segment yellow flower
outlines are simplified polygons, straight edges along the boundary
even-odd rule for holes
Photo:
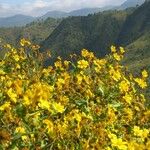
[[[7,92],[7,94],[10,98],[12,101],[16,103],[17,101],[17,94],[13,92],[13,89],[11,87]]]
[[[47,128],[45,129],[48,129],[48,133],[53,132],[54,127],[53,122],[47,119],[43,120],[43,123],[46,124]]]
[[[27,95],[24,95],[23,98],[23,104],[29,106],[32,102]]]
[[[117,138],[117,136],[115,134],[109,133],[108,136],[110,138],[112,145],[112,147],[115,147],[121,150],[127,150],[127,142],[124,142],[121,138]]]
[[[60,96],[60,102],[64,103],[62,104],[67,104],[69,101],[69,97],[65,96]]]
[[[121,54],[124,54],[125,52],[124,48],[122,47],[120,47],[120,50]]]
[[[123,82],[122,80],[120,84],[119,82],[119,87],[121,92],[128,92],[130,87],[129,82],[124,80]]]
[[[114,123],[117,119],[117,115],[115,113],[116,110],[113,108],[113,106],[109,104],[108,107],[108,111],[107,112],[109,120],[109,123]]]
[[[7,87],[11,87],[13,83],[11,80],[8,80],[6,84]]]
[[[78,60],[78,68],[84,69],[88,67],[89,65],[88,61],[84,60],[80,60],[79,62]]]
[[[26,133],[24,128],[22,127],[17,127],[15,131],[17,132],[15,133],[25,134]],[[25,135],[23,135],[21,136],[22,140],[26,140],[27,138],[27,136]]]
[[[143,129],[143,133],[142,136],[143,138],[147,138],[150,132],[150,130],[146,129]]]
[[[81,52],[81,54],[83,57],[94,58],[94,54],[93,53],[88,51],[89,50],[83,49]]]
[[[50,110],[50,102],[46,101],[48,100],[43,100],[41,99],[39,104],[38,105],[40,108]]]
[[[150,150],[150,140],[148,140],[146,144],[146,149],[149,150]]]
[[[57,82],[56,83],[59,90],[61,90],[63,85],[65,84],[65,80],[61,78],[58,78]]]
[[[22,67],[18,64],[16,64],[16,68],[19,69]]]
[[[142,76],[143,78],[147,78],[148,76],[148,74],[146,70],[143,70],[142,72]]]
[[[65,109],[64,110],[64,106],[59,103],[53,102],[52,105],[53,109],[57,112],[59,113],[63,113]]]
[[[79,122],[81,122],[82,118],[81,114],[80,113],[76,113],[74,116],[74,120],[75,119]]]
[[[90,85],[90,78],[88,76],[84,75],[83,77],[85,82],[86,82],[86,84]]]
[[[115,46],[111,46],[111,52],[115,53],[116,51],[116,47]]]
[[[70,61],[66,61],[65,59],[64,64],[64,66],[68,68],[70,63]]]
[[[124,108],[124,112],[127,114],[127,118],[130,122],[133,118],[133,113],[131,109],[129,108]]]
[[[95,96],[91,91],[90,89],[87,89],[85,93],[86,93],[86,95],[87,99],[92,98]]]
[[[54,64],[56,68],[62,68],[62,62],[59,60],[54,63]]]
[[[122,56],[116,53],[114,53],[113,56],[117,61],[120,61],[122,58]]]
[[[19,55],[17,55],[17,54],[13,56],[14,60],[17,62],[20,60]]]
[[[10,44],[6,44],[5,47],[9,49],[11,49],[11,45]]]
[[[101,65],[101,60],[100,59],[96,59],[93,61],[94,65],[98,66]]]
[[[21,95],[23,90],[22,89],[22,80],[16,79],[18,80],[14,81],[14,84],[16,92],[18,95]]]
[[[135,141],[132,141],[128,143],[128,150],[138,150],[136,149],[140,150],[143,150],[144,148],[141,149],[139,144]]]
[[[77,80],[77,84],[80,85],[82,83],[83,77],[79,74],[77,75],[76,76]]]
[[[109,72],[110,75],[112,76],[113,80],[118,81],[120,80],[122,76],[121,75],[120,71],[119,70],[115,70],[112,66]]]
[[[0,111],[4,111],[5,109],[10,108],[10,102],[8,102],[4,103],[4,104],[0,106]]]
[[[141,137],[143,139],[147,138],[149,134],[150,131],[147,129],[143,129],[143,130],[139,128],[141,127],[135,126],[134,126],[133,131],[134,131],[134,135],[137,136]]]
[[[20,45],[24,47],[25,46],[30,46],[31,44],[31,42],[23,38],[22,40],[21,38]]]
[[[65,84],[65,80],[61,78],[59,78],[57,82],[57,83],[63,85],[61,84]]]
[[[131,95],[127,94],[126,93],[124,97],[123,95],[123,97],[128,104],[131,104],[132,100],[133,99]]]
[[[121,138],[114,138],[116,139],[111,139],[112,145],[114,147],[116,147],[121,150],[127,150],[127,142],[123,142]]]
[[[1,68],[0,71],[0,75],[5,75],[6,74]]]
[[[42,71],[42,72],[47,78],[49,75],[49,70],[44,68]]]
[[[147,83],[142,79],[138,78],[133,79],[136,81],[134,82],[137,82],[139,86],[143,89],[147,87]]]
[[[81,51],[81,55],[84,57],[87,57],[89,54],[88,50],[84,49]]]
[[[61,135],[69,133],[68,132],[68,123],[69,122],[65,121],[64,122],[60,124],[60,123],[57,124],[57,128]]]
[[[15,131],[18,133],[25,133],[25,129],[22,127],[17,127]]]

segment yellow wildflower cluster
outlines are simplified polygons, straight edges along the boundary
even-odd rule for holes
[[[125,51],[122,47],[118,48],[112,46],[111,48],[112,54],[109,55],[102,59],[95,57],[93,53],[83,49],[80,56],[76,58],[76,62],[64,61],[59,57],[54,66],[50,66],[46,68],[42,67],[43,61],[42,54],[39,53],[39,47],[33,45],[28,41],[22,38],[19,48],[14,48],[10,45],[5,45],[5,48],[9,49],[4,58],[0,62],[0,149],[29,150],[45,150],[49,149],[54,150],[150,150],[150,111],[146,104],[145,95],[140,92],[147,87],[147,82],[148,74],[146,70],[142,71],[142,77],[134,77],[126,71],[125,67],[120,64],[122,58]]]

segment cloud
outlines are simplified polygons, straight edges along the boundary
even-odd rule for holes
[[[0,4],[0,16],[3,17],[12,15],[17,14],[24,14],[28,15],[37,16],[41,15],[47,12],[48,11],[58,10],[65,11],[69,11],[83,8],[90,7],[102,7],[108,5],[117,5],[121,4],[121,3],[126,0],[29,0],[31,1],[27,1],[21,4],[10,4],[6,3]]]

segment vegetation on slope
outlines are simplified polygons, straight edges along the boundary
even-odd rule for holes
[[[51,49],[52,54],[53,52],[53,57],[55,57],[59,55],[66,58],[70,55],[68,54],[74,53],[78,54],[80,53],[80,49],[85,48],[90,49],[95,52],[96,56],[104,56],[109,53],[107,52],[109,46],[117,40],[118,36],[128,13],[128,11],[105,11],[107,12],[99,13],[94,15],[90,15],[86,17],[70,17],[66,19],[63,20],[60,24],[45,41],[41,44],[42,48],[40,49]]]
[[[29,39],[33,42],[37,44],[38,44],[47,38],[52,32],[59,24],[61,21],[61,19],[57,19],[49,18],[45,20],[43,20],[35,21],[29,24],[28,24],[24,27],[5,28],[0,28],[0,36],[4,41],[13,45],[14,46],[18,45],[18,41],[19,42],[21,38],[25,38]]]
[[[150,0],[149,2],[145,2],[142,6],[138,7],[132,14],[128,16],[120,33],[120,36],[118,37],[119,45],[120,43],[126,45],[127,45],[131,43],[137,39],[144,34],[150,31]]]

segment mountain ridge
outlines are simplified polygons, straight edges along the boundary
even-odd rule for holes
[[[4,27],[17,26],[22,26],[26,25],[26,24],[34,21],[36,19],[34,17],[28,16],[26,15],[18,14],[13,16],[5,18],[0,18],[0,27]]]
[[[25,26],[27,24],[32,22],[33,21],[40,19],[40,20],[43,19],[45,20],[46,19],[49,17],[54,18],[65,18],[71,16],[87,16],[87,15],[96,13],[108,10],[115,9],[126,9],[128,7],[135,7],[137,4],[140,5],[146,0],[127,0],[120,6],[116,6],[110,5],[103,7],[89,8],[85,8],[74,10],[69,12],[57,11],[49,11],[45,14],[41,16],[35,17],[24,15],[20,15],[20,14],[8,17],[2,18],[0,18],[0,27],[10,27]]]
[[[123,9],[125,9],[129,7],[136,7],[137,5],[141,5],[146,1],[144,0],[127,0],[122,4],[121,4],[120,8]]]

